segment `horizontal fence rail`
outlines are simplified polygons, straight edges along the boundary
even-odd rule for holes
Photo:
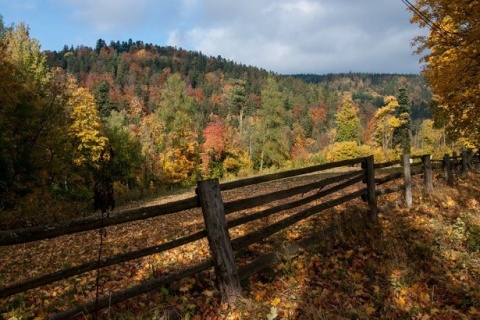
[[[227,214],[259,206],[278,200],[287,198],[296,195],[306,193],[315,189],[319,189],[319,191],[324,187],[334,183],[336,183],[355,176],[364,176],[363,170],[360,170],[328,178],[319,181],[285,190],[277,191],[272,193],[239,200],[230,202],[224,204],[226,214]]]
[[[174,213],[194,208],[199,207],[198,197],[195,196],[190,198],[164,204],[123,211],[107,218],[103,218],[98,216],[88,218],[69,221],[61,223],[23,229],[0,231],[0,246],[26,243],[40,240],[49,239],[69,234],[98,229],[105,227],[141,220]]]
[[[363,180],[365,175],[363,173],[360,175],[358,175],[350,180],[333,187],[326,190],[320,191],[314,194],[295,201],[284,204],[257,212],[253,214],[235,219],[228,222],[228,227],[230,228],[256,220],[267,217],[273,214],[286,210],[295,208],[304,205],[321,198],[336,191],[338,191]],[[323,181],[330,180],[336,180],[331,178]]]
[[[303,168],[291,170],[283,172],[266,175],[224,183],[220,185],[221,190],[224,191],[247,186],[286,178],[307,174],[345,166],[353,166],[362,162],[364,158],[355,158],[357,159],[352,159],[329,163]]]

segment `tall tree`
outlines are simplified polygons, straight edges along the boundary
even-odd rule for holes
[[[7,29],[0,43],[0,73],[2,77],[0,88],[0,150],[1,178],[0,187],[3,191],[3,197],[0,193],[0,202],[8,192],[15,194],[26,194],[34,188],[44,186],[47,182],[48,160],[54,157],[54,145],[65,132],[61,130],[56,130],[62,119],[62,84],[54,81],[53,74],[47,69],[45,54],[40,50],[40,46],[37,40],[30,38],[28,28],[23,24]]]
[[[405,89],[401,89],[400,94],[398,100],[398,106],[396,112],[396,117],[400,120],[400,125],[394,129],[394,144],[400,147],[402,154],[410,154],[411,144],[411,134],[412,128],[411,113],[411,109],[407,97]]]
[[[123,109],[122,112],[112,111],[109,117],[104,120],[106,120],[104,132],[109,144],[112,148],[115,156],[112,160],[112,178],[116,181],[122,182],[127,188],[131,186],[136,174],[139,170],[141,163],[141,145],[134,138],[130,132],[129,132],[126,120],[126,113]]]
[[[70,118],[72,122],[68,130],[69,136],[73,139],[73,143],[75,147],[75,152],[73,161],[75,165],[93,167],[97,167],[101,155],[104,150],[108,140],[100,131],[101,124],[98,115],[94,99],[94,97],[83,88],[78,88],[73,93],[69,103],[71,110]]]
[[[236,121],[238,126],[238,130],[241,137],[243,134],[243,123],[246,106],[247,106],[246,101],[247,100],[246,93],[246,81],[238,79],[230,79],[229,83],[231,87],[227,100],[229,104],[229,112],[237,119]]]
[[[268,77],[266,86],[261,92],[262,105],[258,113],[257,128],[256,137],[258,145],[259,169],[263,171],[264,165],[268,166],[273,165],[280,166],[283,161],[289,158],[290,144],[290,140],[288,136],[289,129],[286,120],[288,116],[284,106],[284,96],[280,90],[278,84],[273,77]]]
[[[373,134],[375,142],[382,147],[385,157],[389,148],[391,151],[394,147],[393,141],[394,133],[396,128],[400,127],[401,123],[399,118],[396,117],[398,106],[399,106],[398,101],[395,97],[391,96],[385,98],[386,105],[382,108],[378,109],[375,115],[375,130]]]
[[[101,118],[105,118],[109,116],[112,111],[116,108],[111,100],[109,93],[110,93],[109,82],[106,80],[102,80],[96,87],[94,93],[95,100],[98,111]]]
[[[192,177],[196,168],[198,147],[196,126],[193,109],[194,103],[193,98],[187,95],[185,91],[185,83],[177,73],[169,77],[161,91],[156,112],[164,124],[167,135],[165,146],[161,156],[166,179],[168,183],[177,184],[183,182]]]
[[[438,102],[435,107],[442,110],[433,113],[436,121],[438,116],[446,116],[446,128],[450,134],[471,136],[480,141],[480,124],[477,120],[480,114],[478,106],[478,98],[480,94],[480,49],[480,1],[464,0],[453,1],[445,0],[416,0],[414,6],[408,1],[404,1],[413,13],[412,22],[429,29],[429,35],[416,38],[418,47],[417,52],[425,54],[423,58],[426,63],[423,73],[431,86]]]
[[[337,129],[336,134],[335,141],[338,142],[352,141],[360,143],[360,135],[361,131],[360,120],[358,116],[358,108],[353,101],[347,98],[342,103],[342,105],[339,111],[335,116]]]

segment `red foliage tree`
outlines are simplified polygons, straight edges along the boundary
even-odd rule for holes
[[[211,122],[208,123],[206,127],[203,131],[203,136],[205,141],[202,146],[204,152],[212,156],[216,160],[220,159],[222,155],[225,150],[227,138],[226,128],[224,122],[218,116],[214,116]]]

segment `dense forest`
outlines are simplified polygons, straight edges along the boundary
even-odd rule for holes
[[[30,37],[28,27],[20,24],[1,29],[0,63],[2,78],[0,120],[2,131],[0,138],[0,206],[3,212],[21,212],[69,202],[71,212],[73,202],[88,203],[92,198],[94,189],[107,181],[112,184],[116,200],[138,198],[180,186],[190,185],[196,180],[214,177],[232,178],[281,169],[372,154],[380,161],[398,157],[402,151],[402,132],[406,132],[413,153],[433,153],[440,156],[452,144],[447,141],[442,129],[433,127],[428,106],[433,96],[422,75],[410,75],[354,73],[321,75],[281,75],[251,66],[178,48],[158,46],[137,41],[109,42],[99,39],[95,48],[66,46],[60,51],[41,51],[38,41]],[[25,218],[23,224],[34,223]]]

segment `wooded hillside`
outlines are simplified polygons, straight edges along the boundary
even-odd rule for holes
[[[408,128],[413,134],[412,147],[423,152],[442,154],[447,145],[443,131],[435,128],[427,118],[431,92],[420,75],[360,74],[303,75],[286,76],[216,57],[172,47],[162,47],[137,41],[107,43],[100,39],[95,48],[81,46],[52,52],[41,52],[39,42],[29,37],[29,28],[21,24],[2,30],[2,69],[6,75],[1,99],[7,103],[0,116],[5,129],[1,136],[1,161],[4,173],[1,178],[0,203],[3,210],[26,211],[34,202],[37,209],[39,201],[48,209],[52,203],[79,201],[84,205],[92,199],[93,191],[113,188],[116,199],[134,199],[211,177],[232,178],[269,170],[287,168],[372,154],[380,161],[398,157],[400,153],[399,131],[409,123]],[[401,117],[399,100],[401,89],[405,89],[403,99],[410,123]],[[26,218],[22,223],[36,223]]]

